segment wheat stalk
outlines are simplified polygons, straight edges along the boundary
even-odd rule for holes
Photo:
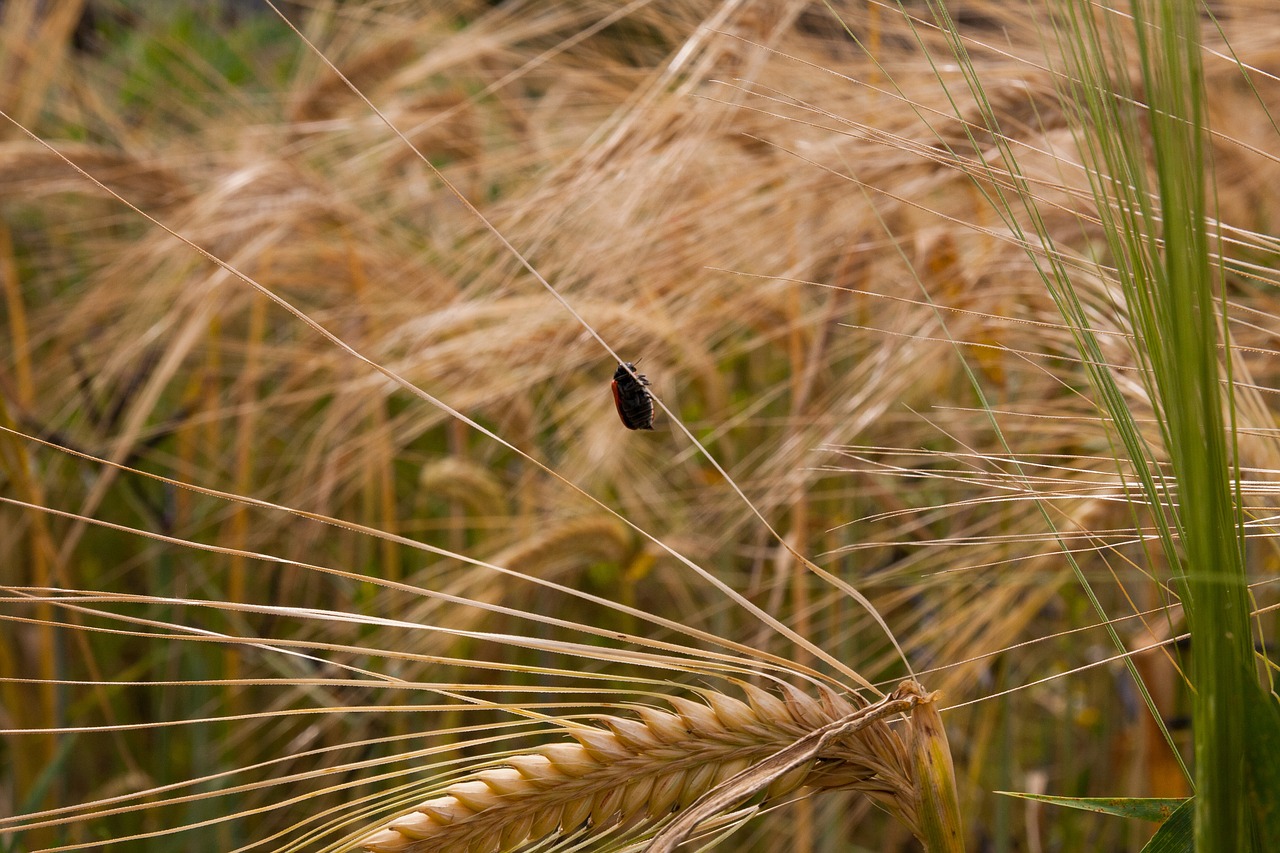
[[[495,853],[559,832],[600,831],[621,823],[657,823],[720,787],[720,798],[735,803],[761,791],[768,800],[803,786],[864,791],[921,836],[912,757],[904,741],[885,723],[885,717],[932,701],[915,682],[907,682],[874,706],[821,688],[818,700],[784,684],[781,697],[744,683],[747,703],[722,693],[701,691],[705,704],[678,697],[667,698],[676,713],[643,706],[634,709],[638,719],[606,715],[598,725],[580,725],[567,731],[575,741],[556,743],[504,759],[505,766],[480,770],[361,839],[355,847],[368,853]]]

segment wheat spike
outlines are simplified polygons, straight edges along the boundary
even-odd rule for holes
[[[623,822],[657,822],[690,805],[719,784],[819,731],[863,712],[867,705],[823,689],[818,700],[784,684],[781,697],[744,684],[747,702],[713,691],[700,692],[705,703],[669,696],[674,713],[651,707],[636,707],[637,718],[605,717],[598,726],[581,726],[568,730],[573,742],[556,743],[506,759],[506,766],[481,770],[359,840],[355,848],[370,853],[498,853],[557,832],[568,833],[585,826],[602,829]],[[780,796],[803,785],[866,791],[918,833],[911,759],[904,744],[882,719],[877,719],[825,742],[813,757],[762,784],[766,799]],[[910,706],[925,694],[915,685],[902,707]]]

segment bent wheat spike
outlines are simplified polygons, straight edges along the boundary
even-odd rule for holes
[[[678,697],[668,699],[675,713],[651,707],[635,708],[638,718],[605,717],[599,726],[582,726],[568,731],[574,742],[555,743],[506,759],[506,766],[482,770],[448,788],[360,840],[355,848],[370,853],[498,853],[557,832],[603,829],[621,823],[659,822],[764,762],[766,769],[753,774],[754,782],[721,799],[737,801],[762,791],[766,799],[781,796],[803,785],[865,791],[919,835],[912,762],[905,744],[884,720],[889,715],[904,712],[929,698],[911,681],[874,706],[823,689],[818,700],[784,684],[781,697],[744,684],[747,702],[707,690],[700,694],[705,704]]]

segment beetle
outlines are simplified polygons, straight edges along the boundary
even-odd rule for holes
[[[646,376],[636,372],[635,363],[620,363],[613,377],[611,385],[613,397],[618,414],[624,426],[631,430],[653,430],[653,422],[655,410],[653,399],[647,388],[649,382]]]

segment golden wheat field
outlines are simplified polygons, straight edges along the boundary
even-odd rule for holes
[[[1005,795],[1183,798],[1193,792],[1192,677],[1181,586],[1141,472],[1171,479],[1197,447],[1173,442],[1127,292],[1094,126],[1081,106],[1080,14],[1116,35],[1116,57],[1143,47],[1129,4],[803,0],[307,0],[290,3],[5,0],[0,18],[0,851],[644,851],[1027,851],[1140,851],[1159,824]],[[1257,670],[1267,686],[1275,617],[1279,298],[1280,5],[1224,0],[1198,8],[1219,349]],[[654,430],[625,428],[610,389],[620,361],[651,383]],[[1117,104],[1140,107],[1161,83],[1120,62],[1107,69]],[[1118,434],[1118,405],[1151,455],[1135,461]],[[1157,201],[1140,221],[1165,223]]]

